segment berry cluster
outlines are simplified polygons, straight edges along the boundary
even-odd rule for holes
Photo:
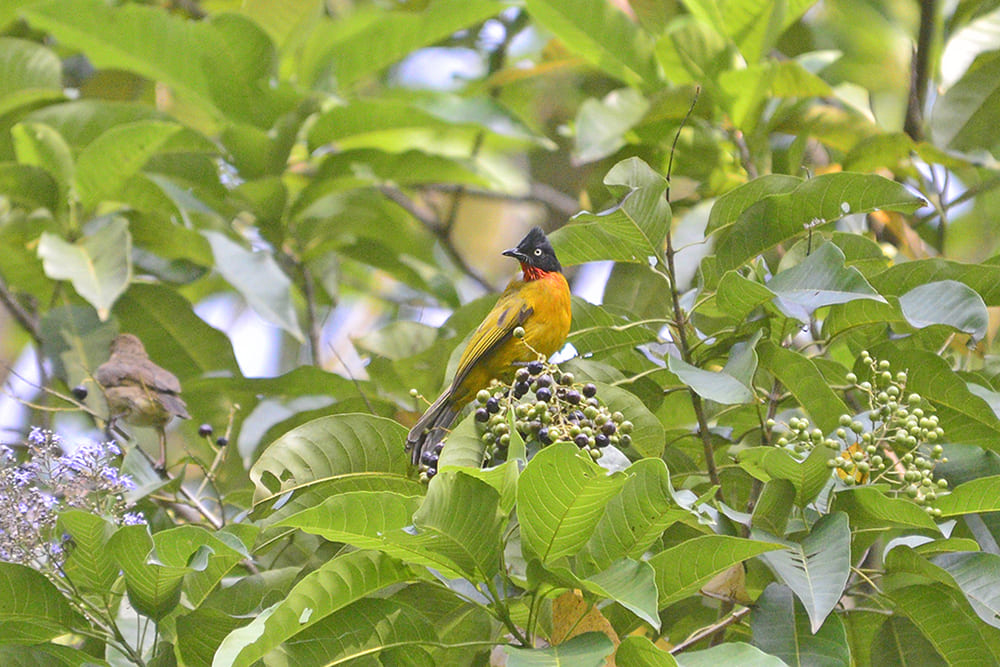
[[[859,382],[855,373],[849,373],[846,378],[849,384],[864,397],[868,405],[868,425],[850,415],[840,415],[839,424],[832,437],[827,437],[817,428],[810,429],[808,420],[793,418],[788,421],[788,433],[775,441],[778,446],[792,446],[798,452],[806,452],[821,443],[841,454],[829,459],[827,464],[844,484],[848,486],[882,481],[888,483],[900,494],[910,498],[933,516],[940,516],[940,510],[930,507],[940,491],[947,488],[947,480],[934,478],[935,464],[946,461],[941,441],[944,435],[937,416],[929,413],[920,394],[905,392],[909,373],[902,371],[893,374],[889,361],[875,359],[866,351],[862,351],[860,359],[870,370],[870,380]],[[773,427],[774,421],[769,419],[768,426]]]
[[[494,380],[488,388],[479,391],[476,397],[474,416],[478,434],[485,445],[484,463],[493,463],[505,460],[512,436],[510,422],[529,448],[539,448],[560,441],[573,442],[597,461],[607,446],[626,447],[630,444],[633,425],[621,412],[612,412],[597,398],[597,387],[592,383],[578,383],[571,372],[563,372],[555,365],[540,359],[519,367],[512,383],[507,384]],[[421,461],[421,479],[429,479],[435,475],[440,451],[427,451]]]
[[[515,428],[526,444],[535,443],[541,447],[560,441],[571,441],[596,460],[601,457],[603,448],[612,445],[624,447],[630,445],[633,426],[620,412],[612,412],[597,399],[597,387],[592,383],[577,383],[572,373],[562,371],[556,366],[539,359],[519,368],[511,385],[496,383],[478,393],[475,417],[483,441],[487,446],[486,461],[505,457],[510,440],[509,411],[513,411]]]

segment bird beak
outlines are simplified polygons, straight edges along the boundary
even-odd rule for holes
[[[527,262],[528,256],[521,252],[516,248],[512,248],[502,252],[502,255],[514,258],[520,262]]]

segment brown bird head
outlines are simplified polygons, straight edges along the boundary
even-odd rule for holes
[[[561,272],[562,268],[549,241],[541,228],[536,226],[531,229],[515,248],[503,251],[503,255],[518,259],[526,280],[530,280],[539,277],[544,273]]]
[[[122,355],[148,358],[148,355],[141,340],[135,335],[128,333],[118,334],[112,342],[110,346],[111,355]]]

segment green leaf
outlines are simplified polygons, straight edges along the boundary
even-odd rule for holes
[[[677,664],[681,667],[717,667],[721,665],[740,665],[740,667],[788,667],[785,663],[777,657],[769,655],[750,645],[742,642],[728,642],[705,650],[681,653],[677,657]]]
[[[766,552],[781,549],[782,545],[721,535],[705,535],[689,539],[657,554],[647,561],[655,568],[660,609],[672,603],[690,596],[717,574],[736,564]]]
[[[770,583],[755,604],[751,624],[754,645],[769,654],[781,658],[788,666],[827,665],[851,665],[851,653],[847,635],[843,624],[837,615],[829,615],[818,630],[813,630],[802,606],[788,587]]]
[[[95,207],[103,200],[112,199],[129,179],[135,174],[172,138],[183,129],[181,125],[157,120],[147,120],[115,126],[102,134],[84,148],[77,159],[76,170],[76,192],[85,207]]]
[[[717,246],[718,270],[724,272],[736,268],[759,254],[816,226],[831,222],[847,215],[870,212],[877,209],[911,212],[923,204],[923,200],[901,185],[881,176],[843,172],[822,175],[805,181],[792,191],[768,196],[743,211],[737,222],[726,230]]]
[[[0,644],[29,644],[40,643],[86,626],[84,619],[74,610],[55,586],[36,570],[22,565],[0,561]]]
[[[938,532],[936,524],[923,509],[908,500],[888,497],[879,489],[874,487],[858,487],[838,490],[834,498],[832,507],[849,515],[851,524],[855,530],[861,530],[874,528],[885,529],[886,525],[925,529]]]
[[[336,491],[338,482],[356,489],[358,481],[378,484],[387,477],[404,481],[409,472],[409,458],[403,447],[407,430],[392,420],[360,414],[342,414],[320,418],[293,429],[267,447],[250,470],[250,478],[255,486],[254,504],[263,510],[288,492],[304,495],[302,502],[291,501],[287,504],[297,509],[315,504]],[[311,493],[314,489],[322,495]]]
[[[77,509],[69,509],[59,513],[59,528],[71,537],[73,546],[63,566],[67,577],[75,588],[83,592],[103,594],[110,591],[119,574],[119,569],[107,550],[107,545],[116,528],[111,522],[101,516]]]
[[[992,643],[983,634],[992,630],[989,626],[983,625],[962,600],[958,592],[940,584],[930,585],[915,585],[891,592],[890,597],[896,605],[896,611],[912,621],[949,665],[977,665],[994,662],[999,658],[991,649]]]
[[[777,346],[772,341],[766,340],[760,343],[757,349],[761,366],[773,374],[792,394],[821,430],[828,434],[838,427],[840,415],[853,413],[830,386],[828,382],[814,362],[800,353]]]
[[[824,243],[800,263],[775,275],[767,284],[767,288],[776,294],[776,304],[785,314],[802,322],[808,322],[816,310],[823,307],[863,299],[885,302],[884,298],[879,295],[856,268],[845,266],[845,255],[834,243]]]
[[[918,329],[937,324],[942,324],[971,335],[974,341],[982,340],[986,336],[989,318],[986,306],[981,296],[975,291],[963,283],[953,280],[945,280],[919,285],[899,297],[899,304],[903,314],[909,324]]]
[[[658,457],[662,454],[665,444],[665,432],[660,421],[646,406],[638,396],[623,388],[602,383],[594,382],[598,390],[597,395],[611,412],[620,411],[634,426],[631,436],[632,440],[630,448],[643,457]]]
[[[842,596],[851,570],[851,533],[847,514],[837,512],[822,516],[813,526],[808,535],[798,542],[780,540],[788,549],[764,554],[762,558],[797,596],[805,608],[810,620],[812,634],[817,633]]]
[[[654,572],[652,568],[647,562],[626,558],[614,562],[610,567],[582,579],[571,568],[559,566],[551,566],[539,573],[535,571],[541,569],[537,561],[530,561],[528,573],[529,579],[541,579],[560,587],[570,589],[580,589],[605,599],[617,602],[656,629],[660,628]]]
[[[642,119],[649,107],[649,101],[640,93],[631,87],[610,92],[600,100],[589,98],[580,105],[575,121],[575,158],[578,163],[584,164],[602,159],[611,155],[626,145],[625,135]]]
[[[68,195],[70,185],[74,179],[75,167],[71,150],[63,137],[53,128],[42,123],[22,122],[11,128],[11,133],[17,158],[19,163],[40,167],[50,174],[59,185],[62,196],[61,201],[65,202]]]
[[[272,255],[264,251],[251,251],[232,241],[222,234],[214,231],[204,231],[204,235],[211,245],[215,260],[214,268],[244,297],[252,308],[267,321],[285,330],[300,342],[304,340],[292,299],[293,283],[280,268]]]
[[[944,667],[949,665],[935,649],[933,645],[910,620],[903,616],[893,615],[886,619],[877,632],[871,647],[871,664],[886,665],[918,665],[929,667]]]
[[[718,32],[731,38],[739,47],[747,63],[755,64],[768,49],[772,48],[783,31],[792,24],[813,4],[815,0],[790,0],[779,5],[759,0],[743,0],[738,2],[718,3],[702,0],[690,0],[684,4],[691,13],[707,24],[715,28]]]
[[[974,152],[985,149],[993,153],[995,157],[1000,153],[1000,137],[995,119],[996,110],[1000,100],[1000,53],[993,51],[979,56],[961,79],[935,100],[931,115],[931,128],[936,144],[961,151]]]
[[[48,172],[41,168],[28,165],[9,163],[0,163],[0,192],[13,203],[31,210],[38,208],[44,208],[54,211],[58,209],[59,193],[58,184]]]
[[[30,646],[0,646],[0,663],[8,667],[107,667],[108,663],[84,651],[60,644],[47,643]]]
[[[739,186],[724,194],[716,200],[711,210],[705,232],[707,236],[720,229],[736,223],[744,212],[765,197],[772,195],[792,192],[804,182],[801,178],[780,174],[768,174],[752,180]]]
[[[619,473],[610,475],[572,443],[557,443],[539,451],[529,463],[520,476],[517,492],[517,505],[525,554],[539,558],[543,564],[577,552],[590,538],[603,513],[605,504],[624,484],[625,476]]]
[[[908,370],[907,390],[919,394],[933,405],[949,441],[978,446],[992,450],[1000,449],[1000,420],[985,401],[970,390],[967,382],[956,373],[947,360],[933,352],[905,348],[892,344],[880,344],[869,349],[874,357],[890,361],[893,369]]]
[[[386,664],[410,664],[427,665],[427,661],[413,662],[423,651],[422,644],[438,643],[440,639],[435,629],[419,611],[391,599],[363,598],[316,623],[297,635],[294,640],[281,645],[264,658],[264,664],[305,665],[333,665],[368,659],[392,649],[403,650],[409,655],[406,663],[384,656]],[[223,667],[229,664],[217,657],[212,667]]]
[[[981,552],[943,554],[934,558],[932,562],[949,573],[978,616],[985,622],[995,627],[1000,628],[1000,561],[1000,555]]]
[[[507,656],[506,667],[601,667],[606,664],[605,660],[614,650],[614,644],[605,634],[598,632],[587,632],[576,636],[561,644],[542,649],[534,648],[519,648],[507,645],[503,648]]]
[[[870,278],[872,285],[884,296],[900,296],[915,288],[928,283],[949,280],[959,281],[976,291],[988,306],[1000,306],[1000,267],[991,263],[971,264],[937,258],[915,260],[896,264]]]
[[[259,616],[248,625],[233,632],[223,641],[215,655],[215,660],[236,666],[250,665],[283,642],[291,640],[301,632],[341,609],[390,585],[404,581],[411,577],[409,570],[399,562],[376,552],[353,551],[328,561],[299,581],[283,600],[266,615]]]
[[[63,98],[62,67],[59,56],[47,48],[33,41],[4,37],[0,39],[0,117],[16,109],[38,103],[55,101]]]
[[[247,555],[243,546],[230,535],[223,533],[214,534],[198,526],[185,525],[150,535],[146,525],[121,527],[108,541],[108,550],[124,574],[130,602],[137,611],[158,621],[175,611],[180,600],[184,578],[189,574],[205,571],[212,567],[220,578],[230,568]],[[217,568],[212,559],[220,559],[228,563],[228,567]],[[191,601],[198,605],[207,590]]]
[[[670,653],[659,648],[645,636],[637,635],[631,635],[622,640],[615,653],[615,661],[617,665],[627,665],[637,667],[675,667],[679,664]]]
[[[793,485],[795,492],[794,501],[798,506],[803,507],[814,500],[830,478],[830,470],[826,464],[831,455],[825,448],[817,446],[801,461],[785,449],[772,446],[746,448],[738,454],[739,465],[754,477],[765,482],[772,480],[787,480]]]
[[[97,231],[82,238],[78,243],[72,244],[50,233],[43,232],[38,247],[38,253],[43,262],[46,275],[55,280],[69,280],[79,294],[95,308],[102,322],[109,317],[111,307],[128,286],[132,279],[131,238],[128,229],[128,223],[124,218],[115,217]]]
[[[934,505],[935,509],[940,509],[942,516],[947,517],[980,512],[1000,511],[1000,476],[990,476],[971,480],[954,488],[949,494],[939,496]]]
[[[423,10],[414,11],[404,6],[394,11],[374,11],[359,15],[354,25],[346,24],[354,30],[341,30],[341,34],[318,33],[323,43],[314,63],[307,63],[304,70],[305,86],[315,84],[318,77],[327,75],[327,68],[332,64],[338,85],[343,88],[347,88],[362,78],[375,73],[421,47],[433,45],[460,30],[474,25],[498,13],[503,7],[490,0],[444,0],[427,4]]]
[[[527,9],[532,18],[558,37],[567,48],[606,73],[627,83],[654,85],[659,79],[653,55],[653,43],[647,34],[643,31],[619,9],[601,0],[527,0]]]
[[[603,181],[615,195],[623,198],[618,206],[597,214],[585,212],[574,217],[572,223],[558,230],[548,237],[564,265],[572,265],[591,261],[610,260],[647,264],[650,257],[660,257],[664,248],[664,243],[671,218],[670,207],[664,196],[667,186],[666,180],[639,158],[630,158],[616,164],[608,173]]]
[[[754,393],[742,382],[723,371],[707,371],[691,365],[676,357],[669,356],[667,366],[685,384],[690,387],[698,394],[704,398],[725,405],[745,404],[754,402],[755,398]]]
[[[785,479],[771,479],[765,483],[753,511],[751,525],[755,528],[777,536],[784,535],[785,529],[796,495],[796,488],[791,482]]]
[[[622,557],[640,558],[669,525],[690,516],[690,512],[678,506],[674,499],[667,468],[663,460],[658,458],[647,458],[633,463],[625,472],[627,477],[618,494],[608,502],[602,515],[585,547],[586,554],[600,570],[607,567]]]

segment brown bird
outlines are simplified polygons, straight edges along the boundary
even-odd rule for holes
[[[119,419],[136,426],[152,426],[158,431],[160,447],[159,460],[154,464],[157,469],[164,469],[166,440],[164,427],[174,415],[186,419],[190,418],[185,402],[180,397],[181,386],[176,376],[157,365],[150,359],[141,341],[134,335],[126,333],[117,336],[110,345],[110,358],[95,370],[94,378],[103,390],[109,406],[110,414],[108,429]]]

